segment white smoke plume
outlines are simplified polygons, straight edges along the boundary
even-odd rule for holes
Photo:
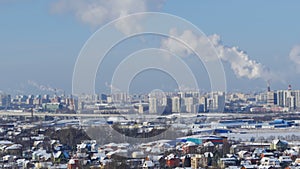
[[[205,36],[196,36],[193,32],[189,30],[185,30],[182,34],[178,34],[176,30],[170,30],[170,35],[175,36],[184,41],[188,43],[188,44],[192,49],[196,49],[201,52],[201,56],[205,59],[210,59],[214,54],[209,52],[212,50],[207,50],[211,44],[214,46],[219,57],[223,61],[229,63],[236,76],[240,78],[243,77],[250,79],[263,78],[268,79],[272,76],[268,69],[263,65],[254,60],[251,60],[249,56],[246,53],[235,46],[232,47],[223,45],[220,36],[216,34],[208,36],[209,41]],[[161,48],[167,49],[182,57],[185,57],[193,53],[192,51],[179,42],[171,38],[162,40]]]
[[[117,92],[121,92],[121,90],[120,89],[116,87],[111,84],[110,84],[107,82],[105,82],[105,86],[111,90],[112,91]]]
[[[52,5],[51,11],[55,13],[70,13],[75,15],[77,19],[84,23],[91,25],[92,27],[96,27],[118,18],[134,13],[152,11],[159,11],[166,0],[88,0],[57,0]],[[245,77],[250,79],[261,78],[270,78],[270,72],[261,64],[254,60],[251,60],[249,56],[245,52],[234,46],[235,47],[224,46],[221,41],[220,36],[215,34],[208,37],[217,50],[218,55],[223,61],[228,62],[237,77]],[[175,35],[188,42],[191,47],[200,49],[201,53],[208,58],[214,54],[208,53],[211,51],[205,49],[212,44],[207,43],[206,37],[198,37],[188,30],[184,31],[181,35],[177,34],[176,30],[171,30],[169,35]],[[139,26],[139,22],[142,22],[142,18],[136,17],[129,21],[120,22],[114,26],[124,34],[129,34],[136,31],[141,31],[142,28]],[[162,47],[172,51],[181,56],[187,56],[193,53],[189,49],[182,47],[183,45],[171,39],[163,40]]]
[[[58,93],[63,93],[64,91],[62,89],[54,88],[48,85],[42,85],[32,80],[29,80],[27,81],[28,85],[32,86],[38,90],[40,91]]]
[[[55,13],[74,13],[77,18],[84,23],[91,25],[92,27],[96,27],[102,25],[120,17],[127,16],[125,15],[141,12],[154,11],[158,11],[162,7],[164,0],[150,0],[152,1],[144,0],[60,0],[55,2],[52,6],[51,11]],[[120,23],[115,27],[125,34],[129,34],[139,28],[136,20],[132,20],[129,22],[134,24]],[[143,18],[134,18],[138,20]]]
[[[290,60],[294,62],[295,64],[300,65],[300,45],[297,45],[293,47],[290,52],[289,55]]]

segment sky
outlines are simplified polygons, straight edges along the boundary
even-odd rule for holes
[[[256,0],[240,1],[236,0],[220,1],[209,0],[205,1],[192,0],[183,2],[178,0],[155,0],[151,1],[139,0],[110,1],[100,0],[46,0],[42,1],[0,0],[0,90],[9,93],[22,94],[61,91],[72,93],[72,80],[75,64],[81,50],[86,42],[97,30],[115,19],[139,12],[159,12],[171,14],[185,19],[200,29],[208,38],[214,46],[224,67],[228,91],[259,91],[266,90],[267,81],[270,81],[272,90],[285,89],[290,83],[294,89],[300,89],[300,24],[299,20],[300,12],[300,1],[294,0],[285,1],[281,0],[273,1],[268,0],[264,1]],[[141,37],[132,37],[114,47],[107,55],[97,73],[95,84],[96,92],[107,92],[113,87],[111,81],[114,70],[123,59],[137,50],[147,48],[161,48],[166,49],[180,56],[190,68],[195,75],[200,89],[206,91],[210,91],[209,77],[202,63],[191,53],[167,37],[145,35]],[[140,73],[132,80],[130,88],[131,92],[148,92],[154,89],[168,90],[176,88],[176,79],[163,72],[155,70],[149,70]],[[202,39],[188,29],[180,32],[170,30],[170,35],[175,35],[189,43],[196,49],[204,51]],[[133,20],[133,24],[116,25],[116,29],[125,34],[131,33],[143,19]]]

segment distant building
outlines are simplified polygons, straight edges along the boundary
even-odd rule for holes
[[[62,104],[58,103],[46,103],[44,104],[43,105],[43,109],[46,111],[53,112],[57,112],[55,111],[59,110],[63,108]]]
[[[208,102],[207,97],[204,97],[204,96],[200,98],[199,101],[199,105],[198,112],[207,112],[208,110]]]
[[[276,94],[277,96],[276,92],[272,91],[271,90],[270,83],[268,80],[267,95],[267,105],[270,106],[275,106],[273,105],[277,104],[277,99]]]
[[[225,101],[225,93],[223,92],[214,92],[211,94],[211,98],[208,101],[209,111],[214,112],[222,112],[224,111]]]
[[[189,113],[195,113],[196,112],[195,103],[196,105],[196,100],[192,97],[188,97],[184,98],[184,103],[186,110],[185,111]]]
[[[299,111],[300,107],[300,90],[295,90],[294,93],[295,101],[295,105],[296,109],[298,109]]]
[[[157,113],[158,111],[158,103],[156,98],[152,97],[153,98],[149,98],[149,113]]]
[[[196,168],[194,169],[199,168],[200,168],[201,164],[201,159],[202,159],[201,155],[198,154],[192,157],[191,158],[191,168]]]
[[[277,140],[273,140],[270,146],[270,149],[273,150],[283,151],[287,149],[288,147],[288,142],[283,140],[275,139]]]
[[[171,113],[172,111],[172,99],[169,97],[166,97],[162,98],[162,109],[163,109],[165,110],[161,110],[166,113]]]
[[[300,109],[300,90],[291,90],[290,86],[288,90],[281,90],[277,91],[277,105],[282,107],[286,107],[290,109],[291,110]]]
[[[3,93],[0,93],[0,106],[4,108],[6,108],[10,107],[11,103],[11,96]]]
[[[272,91],[268,91],[267,94],[267,104],[268,106],[272,106],[276,104],[277,102],[277,98],[276,97],[277,93],[275,93]]]
[[[107,102],[107,95],[105,94],[101,94],[100,97],[101,101]]]
[[[112,96],[112,101],[115,103],[127,103],[129,100],[129,94],[125,92],[119,92],[117,93],[113,93]]]
[[[261,104],[266,104],[267,102],[267,93],[263,92],[264,93],[261,93],[255,96],[256,103]]]
[[[173,98],[172,96],[172,112],[177,113],[179,113],[181,108],[180,109],[181,105],[181,100],[178,96],[174,96]]]

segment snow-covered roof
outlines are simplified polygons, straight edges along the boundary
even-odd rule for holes
[[[51,158],[51,154],[46,152],[46,150],[38,150],[36,151],[35,151],[31,154],[34,156],[41,156],[39,157],[47,159]]]
[[[195,146],[197,145],[193,142],[187,141],[189,142],[186,142],[185,146]]]
[[[280,142],[285,143],[283,144],[288,144],[288,142],[284,140],[282,140],[276,139],[272,141],[272,144],[276,144],[275,145],[279,143]]]
[[[81,149],[85,149],[87,145],[88,144],[82,143],[79,145],[80,150]]]
[[[110,156],[116,153],[114,152],[110,152],[105,155]]]
[[[152,160],[154,161],[158,161],[164,156],[162,155],[155,155],[157,156],[152,156]]]
[[[32,136],[31,139],[34,140],[44,140],[44,135],[41,135],[37,136]]]
[[[23,148],[22,147],[22,145],[20,144],[14,144],[10,146],[5,148],[5,150],[15,150]]]
[[[119,149],[114,152],[116,153],[127,153],[128,151],[127,150]]]
[[[145,161],[143,165],[143,167],[154,167],[154,165],[152,161]]]
[[[213,157],[214,156],[212,152],[205,152],[204,155],[206,157]]]
[[[159,147],[154,147],[151,149],[151,153],[161,153],[161,151]]]
[[[174,159],[176,156],[172,153],[168,155],[165,159],[170,160],[170,159]]]
[[[0,145],[8,145],[13,144],[13,142],[6,140],[0,140]]]
[[[101,159],[106,157],[107,156],[103,153],[94,153],[92,157],[92,159],[95,159],[100,158]]]
[[[52,169],[58,169],[56,168],[63,169],[67,169],[67,164],[56,164],[53,166],[49,168]]]
[[[203,147],[213,147],[215,145],[210,141],[209,142],[205,142],[203,145],[205,146]]]
[[[119,146],[115,143],[108,143],[110,144],[106,144],[105,147],[114,147]]]
[[[75,164],[75,160],[74,159],[70,159],[68,163],[69,164]]]
[[[114,150],[110,148],[106,148],[105,147],[104,151],[110,152]]]
[[[59,143],[59,140],[51,140],[50,143],[51,145],[57,143]]]
[[[143,156],[145,154],[141,151],[136,151],[131,154],[134,156]]]
[[[44,142],[40,140],[38,141],[34,141],[34,144],[32,145],[36,146],[40,144],[41,143],[42,143]]]
[[[55,153],[53,153],[53,157],[55,158],[59,158],[62,153],[63,152],[59,151]]]

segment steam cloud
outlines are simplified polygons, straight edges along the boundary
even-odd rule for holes
[[[84,23],[88,24],[94,27],[102,25],[120,17],[139,12],[158,11],[163,5],[165,0],[153,0],[149,1],[145,0],[111,0],[107,1],[85,0],[60,0],[53,3],[51,10],[55,13],[74,13],[77,19]],[[245,77],[250,79],[261,78],[270,78],[270,72],[261,64],[254,60],[251,60],[245,52],[234,46],[232,47],[224,46],[222,43],[219,35],[214,34],[208,37],[217,50],[217,52],[221,60],[228,62],[237,77]],[[191,31],[187,30],[180,35],[177,34],[176,30],[170,30],[170,35],[176,36],[188,42],[191,47],[199,49],[206,59],[213,55],[207,50],[205,49],[212,44],[207,43],[206,37],[196,37]],[[162,48],[165,48],[183,57],[190,55],[192,52],[188,49],[183,47],[183,45],[172,39],[162,40]],[[143,29],[139,26],[139,22],[143,19],[137,17],[129,21],[119,22],[115,27],[124,34],[128,34]]]
[[[231,47],[223,45],[223,44],[219,35],[215,34],[208,36],[209,42],[206,37],[202,36],[196,36],[193,32],[189,30],[185,30],[182,34],[178,34],[176,30],[174,29],[170,31],[170,35],[175,36],[179,38],[188,43],[188,44],[192,49],[196,49],[201,52],[201,56],[205,59],[210,59],[215,54],[207,52],[208,47],[212,44],[216,49],[217,54],[221,60],[230,64],[231,68],[234,72],[237,77],[244,77],[249,79],[264,78],[270,78],[271,74],[267,68],[263,65],[254,60],[251,60],[249,56],[246,53],[235,46]],[[189,48],[186,48],[183,44],[173,39],[169,38],[163,40],[161,46],[162,48],[167,49],[182,57],[185,57],[193,53]]]
[[[145,0],[101,0],[103,1],[95,0],[59,0],[53,4],[51,10],[55,13],[63,13],[68,12],[75,13],[75,15],[79,20],[92,26],[96,27],[118,18],[131,14],[140,12],[153,11],[158,11],[162,7],[164,0],[153,0],[149,1]],[[126,22],[115,25],[118,30],[125,34],[128,34],[135,31],[140,28],[138,25],[138,21],[143,18],[135,18],[135,20],[128,21],[132,24],[124,23]]]
[[[38,84],[37,82],[30,80],[27,81],[28,85],[32,86],[41,91],[50,92],[56,92],[60,93],[65,92],[61,89],[57,89],[52,87],[48,85],[47,86],[45,85]]]
[[[297,64],[298,65],[300,65],[300,45],[297,45],[293,47],[290,52],[289,56],[290,60]]]

